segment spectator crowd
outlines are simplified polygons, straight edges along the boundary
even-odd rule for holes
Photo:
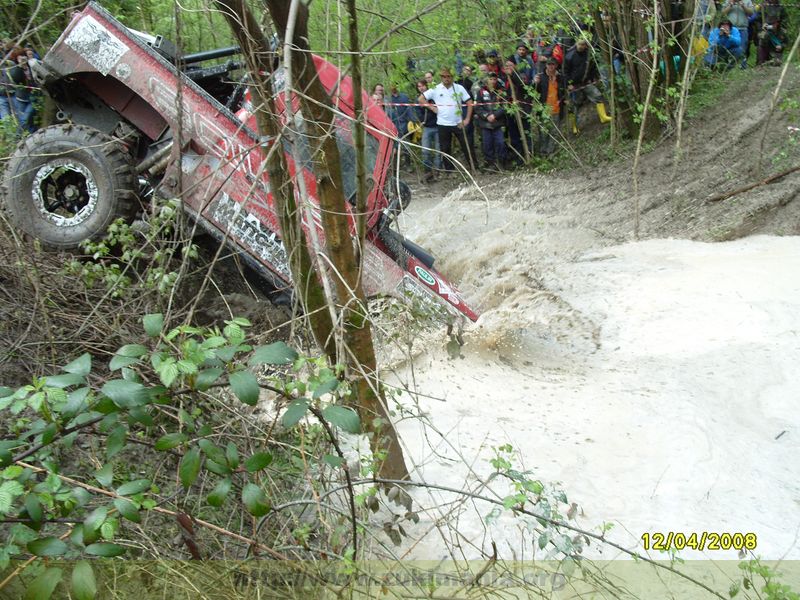
[[[427,72],[415,84],[415,93],[408,94],[393,83],[386,94],[383,84],[374,85],[372,99],[381,104],[396,128],[401,141],[408,140],[422,147],[421,157],[426,181],[432,181],[439,174],[456,170],[451,158],[455,146],[460,152],[459,159],[466,169],[504,170],[524,163],[532,156],[551,156],[564,139],[564,131],[578,135],[578,110],[584,103],[594,105],[600,123],[611,122],[604,95],[604,84],[609,73],[595,59],[600,55],[593,48],[595,37],[591,27],[578,23],[572,31],[560,30],[551,35],[539,35],[533,25],[521,36],[512,52],[504,56],[498,49],[485,49],[475,53],[476,69],[458,58],[455,74],[449,67]],[[683,19],[695,30],[695,43],[691,53],[711,69],[745,68],[753,45],[757,50],[756,63],[780,62],[785,42],[784,33],[786,11],[779,0],[766,0],[756,7],[751,0],[696,0],[693,13]],[[612,67],[616,74],[622,75],[624,55],[612,38]],[[403,164],[410,165],[409,146],[400,142],[400,153]]]

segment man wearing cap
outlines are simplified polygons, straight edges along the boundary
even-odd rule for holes
[[[741,54],[742,59],[741,64],[741,68],[746,68],[746,59],[745,52],[748,46],[748,33],[749,17],[755,13],[755,10],[751,0],[725,0],[721,10],[722,19],[719,24],[729,19],[731,26],[739,31]]]
[[[724,68],[729,68],[735,65],[737,60],[743,55],[739,30],[731,25],[731,21],[724,17],[717,28],[713,29],[709,35],[709,46],[704,60],[707,65],[712,68],[722,64]]]
[[[503,90],[498,87],[498,75],[490,72],[487,77],[485,85],[481,86],[476,97],[476,119],[481,131],[483,151],[487,168],[500,170],[505,160],[505,148],[503,128],[506,123],[506,115],[505,106],[507,102],[507,98]]]
[[[566,113],[566,81],[563,75],[558,72],[558,61],[552,57],[547,60],[545,73],[534,77],[534,83],[543,112],[539,136],[539,152],[544,156],[548,156],[553,153],[558,132],[558,124],[563,118]]]
[[[517,71],[521,73],[525,78],[529,82],[535,73],[535,65],[533,60],[529,53],[527,45],[523,42],[519,42],[516,49],[516,53],[510,57],[514,62],[517,67]]]
[[[486,63],[490,71],[496,73],[499,77],[501,70],[501,60],[498,51],[495,49],[490,49],[486,54]]]
[[[471,158],[464,135],[464,129],[471,121],[473,110],[473,102],[469,93],[461,85],[454,83],[452,73],[449,68],[441,68],[440,75],[442,82],[434,88],[426,90],[419,98],[419,103],[426,104],[429,99],[436,104],[437,126],[441,151],[445,154],[444,167],[445,172],[455,172],[455,167],[449,156],[452,148],[452,138],[455,137],[464,156]],[[462,104],[466,104],[467,108],[466,116],[462,117]]]

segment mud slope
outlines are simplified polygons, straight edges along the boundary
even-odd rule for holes
[[[483,194],[465,186],[439,198],[421,188],[404,226],[407,234],[439,256],[438,266],[482,313],[480,321],[468,330],[462,358],[451,359],[440,340],[426,340],[426,350],[396,374],[399,384],[425,393],[404,398],[430,418],[438,434],[409,419],[399,426],[420,479],[453,487],[489,474],[494,448],[510,442],[534,477],[559,484],[583,510],[578,524],[592,530],[605,521],[617,523],[611,538],[634,549],[643,533],[659,531],[755,532],[761,556],[800,558],[798,503],[800,499],[800,416],[793,406],[800,391],[795,373],[800,357],[800,248],[797,196],[800,173],[721,203],[706,203],[707,196],[744,185],[756,178],[755,163],[771,87],[778,75],[775,69],[762,79],[736,81],[727,100],[688,125],[679,164],[669,142],[642,158],[640,173],[641,241],[633,242],[631,163],[623,161],[586,171],[551,176],[519,175],[483,180]],[[506,558],[537,552],[530,533],[506,517],[487,524],[490,507],[476,502],[458,513],[458,539],[468,557],[489,553],[492,539]],[[423,538],[408,555],[430,559],[446,554],[437,524],[446,511],[432,508],[409,535]],[[786,116],[777,113],[767,139],[788,141]],[[443,505],[453,498],[418,490],[415,497],[422,506]],[[736,559],[736,551],[703,554],[687,551],[682,556]],[[793,165],[800,157],[789,145],[790,158],[777,171]],[[495,490],[501,497],[510,492],[499,480]],[[608,556],[608,551],[594,546],[588,554]],[[786,148],[772,145],[772,155]],[[797,90],[796,76],[788,89]]]

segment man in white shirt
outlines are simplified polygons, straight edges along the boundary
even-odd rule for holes
[[[427,104],[427,100],[432,100],[436,106],[438,135],[441,150],[444,154],[444,171],[455,172],[455,167],[449,157],[451,152],[453,135],[456,138],[463,154],[471,164],[471,159],[463,130],[471,121],[473,110],[473,102],[469,92],[460,85],[453,82],[452,72],[447,68],[441,68],[440,75],[442,82],[434,88],[426,90],[419,98],[420,104]],[[462,119],[462,103],[466,103],[467,109],[466,116]]]

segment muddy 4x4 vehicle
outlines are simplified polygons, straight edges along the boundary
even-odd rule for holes
[[[36,68],[36,77],[58,107],[58,123],[26,138],[9,161],[1,184],[4,204],[14,224],[52,249],[75,249],[83,240],[101,237],[114,219],[133,219],[155,189],[162,195],[181,195],[186,212],[217,239],[233,247],[276,290],[291,290],[291,279],[267,176],[261,167],[264,157],[244,80],[235,81],[231,74],[242,66],[233,61],[209,65],[208,61],[233,57],[239,50],[230,48],[180,56],[168,41],[127,29],[100,6],[91,2],[71,23]],[[432,256],[388,227],[410,195],[407,187],[390,178],[395,129],[382,110],[364,95],[368,123],[367,156],[373,184],[368,197],[367,240],[363,255],[365,292],[370,296],[414,297],[425,303],[446,307],[452,315],[478,319],[455,287],[433,268]],[[355,155],[351,125],[354,114],[351,81],[323,58],[313,57],[321,80],[342,115],[335,122],[346,196],[355,198]],[[312,219],[303,226],[320,228],[314,176],[303,166],[303,174],[312,207]],[[280,90],[283,70],[278,66],[272,75],[275,88]],[[288,147],[284,146],[291,171],[296,172]],[[173,142],[180,131],[180,144]]]

